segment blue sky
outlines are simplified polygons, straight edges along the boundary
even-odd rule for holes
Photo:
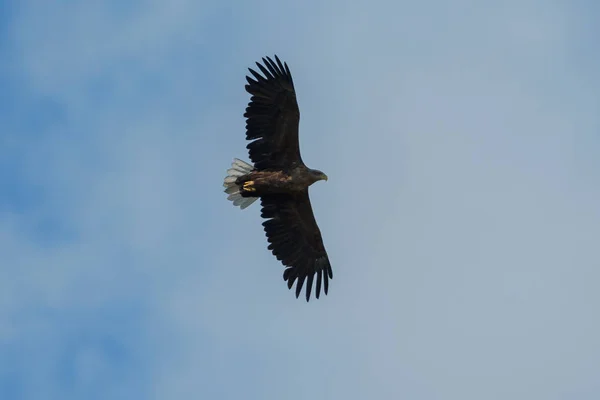
[[[443,399],[596,399],[600,397],[600,325],[597,318],[600,271],[600,113],[599,5],[591,2],[563,2],[548,0],[394,2],[390,1],[222,2],[217,1],[0,2],[0,294],[0,399],[354,399],[377,398]],[[276,54],[290,64],[301,109],[301,149],[306,163],[329,174],[329,181],[311,188],[314,209],[335,271],[329,296],[308,303],[295,299],[282,280],[282,268],[266,249],[257,203],[242,212],[225,199],[221,183],[233,156],[246,159],[243,112],[249,98],[244,89],[246,69],[262,56]]]

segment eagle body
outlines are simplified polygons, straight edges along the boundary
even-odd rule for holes
[[[319,179],[318,172],[314,172],[304,166],[299,166],[287,171],[266,171],[254,170],[248,174],[240,177],[236,180],[236,184],[242,187],[241,193],[242,197],[259,197],[272,194],[300,193],[305,190]]]
[[[262,58],[263,64],[256,63],[263,75],[249,68],[252,77],[246,77],[248,83],[245,87],[251,98],[245,113],[246,121],[246,139],[250,141],[247,147],[253,165],[238,159],[234,160],[224,181],[225,191],[234,205],[244,209],[259,199],[262,207],[261,216],[265,220],[262,224],[269,243],[268,248],[285,267],[283,277],[290,289],[296,283],[296,298],[300,294],[306,281],[306,300],[309,301],[314,282],[316,282],[315,295],[318,299],[322,288],[328,294],[329,280],[333,277],[330,261],[324,246],[320,230],[315,219],[309,197],[308,189],[314,183],[328,178],[322,171],[308,168],[303,162],[300,155],[298,136],[300,114],[290,69],[275,56],[275,61],[268,57]]]

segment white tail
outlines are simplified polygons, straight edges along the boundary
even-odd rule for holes
[[[246,208],[256,201],[258,197],[243,197],[240,193],[240,187],[235,183],[238,178],[247,174],[253,171],[253,166],[239,159],[235,158],[230,169],[227,170],[227,175],[224,180],[225,193],[230,195],[226,198],[232,201],[234,206],[239,206],[242,210]]]

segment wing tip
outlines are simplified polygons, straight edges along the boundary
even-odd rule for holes
[[[279,56],[275,52],[272,59],[270,56],[261,57],[262,64],[257,61],[255,63],[258,68],[263,74],[262,75],[252,68],[247,68],[250,73],[257,81],[253,81],[249,76],[245,76],[251,86],[258,84],[260,82],[266,82],[275,79],[282,78],[287,81],[293,86],[292,74],[286,61],[282,62]],[[275,61],[272,61],[274,57]]]
[[[317,277],[315,290],[313,298],[319,299],[322,293],[328,296],[329,282],[329,274],[325,269],[315,270],[312,275],[298,276],[295,272],[295,267],[287,267],[284,271],[283,278],[286,282],[289,290],[293,288],[295,283],[294,295],[297,300],[302,293],[302,290],[305,283],[305,298],[308,303],[313,292],[313,288],[315,273]],[[271,245],[268,247],[272,247],[272,243]]]

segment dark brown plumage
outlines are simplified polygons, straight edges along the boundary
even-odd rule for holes
[[[316,280],[315,295],[318,299],[322,288],[328,293],[329,281],[332,277],[332,270],[310,202],[308,187],[318,180],[327,180],[327,176],[320,171],[305,167],[300,155],[298,135],[300,115],[293,82],[289,67],[275,56],[275,61],[268,57],[262,59],[264,65],[256,63],[263,75],[250,68],[251,77],[246,77],[248,83],[245,87],[251,98],[245,113],[246,121],[246,138],[251,141],[247,146],[253,166],[237,159],[233,163],[224,182],[225,190],[234,204],[244,209],[260,197],[262,206],[261,216],[266,219],[263,225],[269,244],[268,248],[286,268],[283,275],[290,290],[296,282],[296,298],[300,294],[305,283],[307,302],[310,298],[314,281]]]

